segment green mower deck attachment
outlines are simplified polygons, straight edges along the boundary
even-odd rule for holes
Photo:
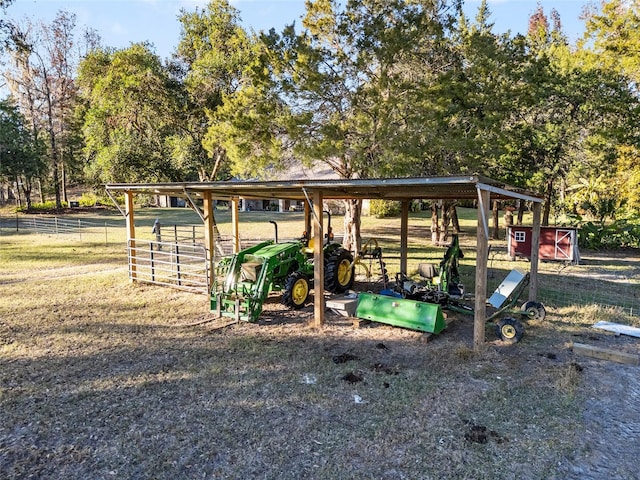
[[[404,328],[437,334],[446,328],[444,317],[440,305],[389,296],[366,293],[360,293],[356,313],[357,317]]]

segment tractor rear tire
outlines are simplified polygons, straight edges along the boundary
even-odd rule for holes
[[[299,271],[295,271],[289,275],[285,283],[281,303],[289,308],[296,309],[302,308],[306,302],[309,296],[310,286],[308,277],[303,273]]]
[[[520,340],[524,334],[524,327],[521,322],[511,317],[506,317],[497,322],[496,327],[497,336],[504,342],[510,344],[514,344],[520,341]]]
[[[533,301],[527,301],[522,305],[521,310],[523,314],[529,319],[534,320],[544,320],[546,316],[546,311],[542,303],[537,302]]]
[[[342,293],[349,289],[353,284],[355,276],[355,268],[353,256],[350,252],[342,248],[337,248],[325,258],[325,290],[334,293]]]

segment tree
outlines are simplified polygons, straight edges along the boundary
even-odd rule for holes
[[[591,52],[591,62],[601,67],[622,73],[635,82],[634,90],[640,81],[640,0],[606,0],[601,3],[601,9],[587,11],[586,18],[586,30],[585,37],[580,43],[580,47]]]
[[[169,140],[175,132],[175,113],[179,107],[175,91],[177,87],[159,58],[152,52],[147,44],[134,44],[126,49],[113,51],[102,49],[93,50],[80,64],[78,80],[84,104],[84,123],[85,155],[88,160],[87,173],[90,179],[97,183],[120,182],[177,181],[182,179],[182,171],[172,160],[172,145]]]
[[[4,18],[0,18],[0,52],[2,52],[4,48],[4,41],[7,28],[7,23]],[[4,13],[6,13],[6,9],[13,3],[13,0],[0,0],[0,9]]]
[[[209,138],[224,146],[236,169],[242,163],[251,165],[253,170],[277,168],[293,157],[306,164],[325,163],[342,178],[406,175],[415,171],[415,164],[424,163],[424,147],[431,132],[421,124],[424,101],[415,85],[417,78],[411,67],[420,64],[422,72],[430,72],[429,77],[421,76],[418,80],[427,83],[448,63],[443,41],[450,7],[446,2],[421,2],[362,0],[350,0],[342,9],[335,0],[308,1],[303,31],[298,33],[292,24],[279,35],[273,30],[261,36],[262,48],[246,71],[250,81],[225,101],[224,106],[216,111],[216,123],[209,129]],[[360,201],[345,201],[345,248],[358,251],[360,244]]]
[[[609,184],[617,185],[617,192],[630,211],[639,212],[640,207],[637,178],[640,178],[640,128],[638,127],[640,91],[638,87],[640,81],[640,2],[636,0],[610,0],[602,2],[599,10],[593,9],[586,13],[586,35],[579,44],[579,52],[581,61],[587,68],[605,73],[611,78],[619,77],[621,82],[625,82],[630,98],[626,98],[626,124],[618,128],[618,135],[611,137],[601,137],[598,142],[594,142],[600,151],[604,171],[609,172]],[[612,105],[604,105],[610,109]]]
[[[46,139],[56,205],[61,208],[63,197],[66,201],[65,179],[67,162],[76,155],[76,144],[70,140],[73,136],[73,117],[77,96],[77,92],[73,77],[82,51],[75,39],[76,22],[75,15],[60,11],[50,25],[41,24],[37,26],[27,22],[21,25],[16,23],[9,25],[9,34],[7,50],[12,60],[12,68],[4,72],[13,97],[20,109],[31,124],[32,132],[35,139]],[[84,40],[95,38],[88,34]]]
[[[17,199],[21,198],[20,192],[24,195],[27,209],[31,208],[32,200],[31,196],[34,180],[40,177],[46,170],[46,164],[43,159],[44,148],[42,144],[35,140],[26,121],[15,106],[5,100],[0,102],[0,179],[7,180],[15,184],[17,189]]]
[[[627,85],[619,75],[614,75],[586,63],[583,55],[571,48],[562,33],[560,19],[554,12],[550,23],[540,6],[531,18],[529,31],[525,40],[526,54],[513,84],[521,85],[519,97],[502,127],[507,142],[498,162],[500,175],[511,183],[540,192],[545,198],[542,222],[548,225],[552,206],[562,200],[566,186],[575,178],[591,176],[587,169],[602,169],[611,159],[617,145],[629,136],[629,115],[636,107]]]
[[[225,0],[212,0],[203,11],[198,9],[194,12],[182,12],[179,18],[182,28],[181,37],[172,67],[183,88],[181,119],[178,123],[180,132],[174,140],[179,147],[175,152],[187,159],[192,169],[197,172],[200,181],[209,181],[228,177],[230,173],[226,161],[226,149],[213,139],[206,139],[207,131],[213,121],[212,117],[214,112],[221,107],[226,96],[233,95],[242,84],[245,66],[252,61],[254,41],[239,24],[239,13]]]

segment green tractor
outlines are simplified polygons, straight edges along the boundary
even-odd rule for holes
[[[260,315],[265,301],[271,291],[282,291],[281,303],[292,309],[298,309],[304,306],[313,287],[314,267],[312,242],[306,233],[299,241],[278,243],[276,222],[270,221],[275,227],[275,241],[266,241],[245,249],[229,257],[224,258],[217,262],[214,283],[211,292],[211,310],[216,312],[219,317],[228,317],[255,323]],[[329,217],[327,241],[324,247],[325,289],[332,293],[342,293],[352,286],[354,279],[354,262],[353,255],[339,244],[332,241],[332,237]]]

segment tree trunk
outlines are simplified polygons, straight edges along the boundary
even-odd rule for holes
[[[42,182],[40,178],[38,178],[37,181],[38,185],[38,189],[39,193],[40,203],[45,203],[45,199],[44,194],[42,187]]]
[[[455,202],[451,207],[451,211],[450,212],[453,231],[454,234],[460,234],[461,232],[458,215],[457,214],[457,210]]]
[[[440,201],[442,213],[440,230],[439,235],[439,244],[446,244],[448,241],[448,237],[450,221],[450,210],[453,203]]]
[[[523,217],[526,204],[524,200],[519,200],[518,203],[517,225],[522,225],[523,221]]]
[[[53,182],[54,186],[55,198],[56,208],[62,208],[62,203],[60,187],[60,182],[57,161],[54,160],[53,169]]]
[[[436,201],[431,201],[431,240],[433,244],[437,244],[439,237],[439,215],[438,211],[439,207]]]
[[[361,250],[361,224],[362,200],[350,199],[348,200],[344,200],[345,209],[344,222],[344,230],[343,247],[348,250],[356,253]]]
[[[494,240],[498,240],[499,238],[499,204],[498,200],[494,200],[493,203],[493,228],[492,239]]]
[[[27,210],[30,210],[31,208],[32,203],[31,196],[32,189],[31,182],[26,179],[22,182],[22,191],[24,195]]]
[[[547,189],[545,193],[545,199],[543,213],[541,223],[542,226],[549,226],[549,221],[551,205],[552,200],[553,196],[553,182],[551,179],[547,184]]]
[[[15,186],[16,184],[15,194],[17,202],[17,206],[22,208],[22,199],[19,179],[16,175],[15,180]]]
[[[68,206],[68,198],[66,184],[67,186],[66,169],[65,164],[63,161],[61,164],[61,179],[62,195],[63,201],[67,203]]]

